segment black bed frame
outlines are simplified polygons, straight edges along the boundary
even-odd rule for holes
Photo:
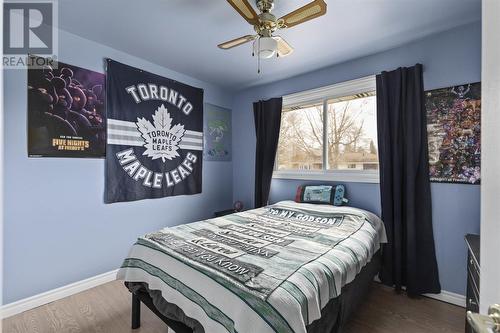
[[[173,320],[168,318],[161,313],[154,305],[151,297],[148,293],[143,290],[138,290],[140,291],[132,292],[132,329],[138,329],[140,326],[140,304],[141,302],[145,305],[163,321],[166,325],[172,329],[177,333],[193,333],[193,330],[189,327],[178,321]]]
[[[381,260],[380,250],[373,257],[370,263],[365,266],[353,281],[342,288],[342,292],[340,296],[330,301],[322,311],[322,317],[309,325],[308,324],[307,332],[315,333],[319,332],[324,333],[340,333],[343,327],[351,315],[357,308],[363,300],[369,289],[374,277],[378,274]],[[192,329],[181,322],[169,318],[165,316],[156,308],[150,295],[145,289],[142,288],[132,292],[132,329],[136,329],[140,327],[140,306],[141,302],[145,305],[163,321],[167,326],[171,328],[177,333],[193,333]]]

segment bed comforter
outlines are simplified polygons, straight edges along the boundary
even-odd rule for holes
[[[160,291],[163,298],[176,305],[188,316],[199,322],[206,332],[254,332],[305,333],[307,325],[320,318],[322,308],[332,299],[339,296],[343,286],[351,282],[387,239],[382,221],[372,213],[360,209],[296,203],[292,201],[283,201],[274,205],[222,217],[168,228],[143,236],[133,245],[118,274],[118,278],[128,282],[146,283],[150,289]]]

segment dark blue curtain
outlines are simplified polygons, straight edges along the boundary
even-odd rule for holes
[[[253,103],[256,138],[255,180],[255,193],[254,202],[255,208],[259,208],[268,204],[269,193],[278,143],[280,128],[282,105],[282,97],[264,101],[260,101]]]
[[[382,282],[399,290],[405,285],[409,296],[420,295],[426,293],[437,293],[441,290],[436,259],[432,220],[431,196],[429,175],[427,134],[423,82],[423,72],[422,65],[418,64],[413,67],[401,68],[388,72],[383,72],[376,77],[377,91],[377,111],[382,217],[387,231],[388,243],[383,248],[383,262],[380,277]]]

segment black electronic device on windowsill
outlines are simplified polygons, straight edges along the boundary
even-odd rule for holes
[[[218,211],[214,213],[214,217],[220,217],[231,214],[236,213],[236,210],[234,209],[228,209],[226,210]]]

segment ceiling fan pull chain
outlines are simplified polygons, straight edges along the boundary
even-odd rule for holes
[[[257,43],[258,41],[258,51],[257,49],[258,54],[257,59],[258,57],[258,74],[260,74],[261,70],[260,71],[261,67],[261,59],[260,55],[261,51],[260,44],[260,38],[259,36]]]

